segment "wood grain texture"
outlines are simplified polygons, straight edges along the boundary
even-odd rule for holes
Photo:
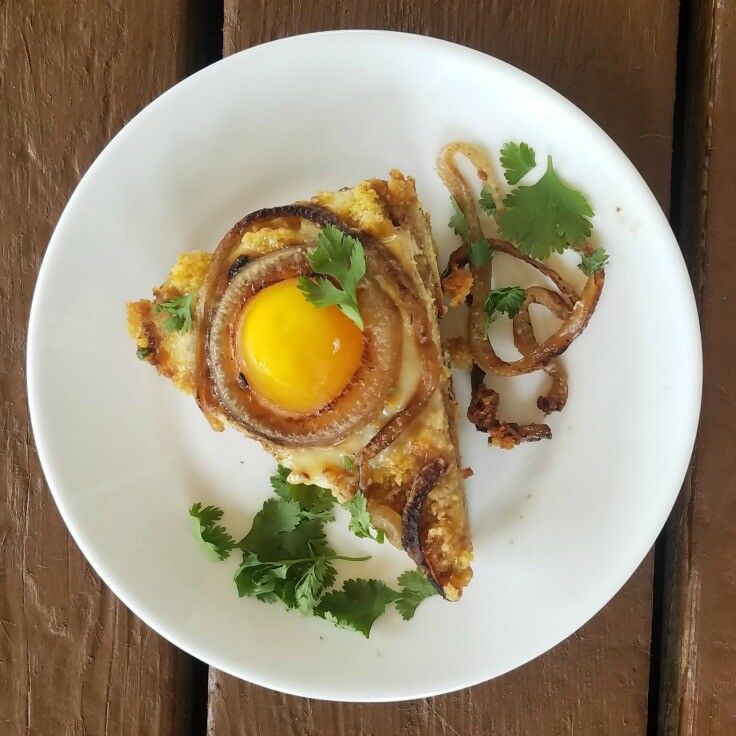
[[[105,587],[87,565],[62,523],[42,476],[29,428],[24,379],[25,335],[30,300],[41,257],[64,204],[83,172],[108,139],[141,107],[191,70],[192,28],[190,7],[181,0],[160,0],[155,3],[77,1],[73,4],[25,0],[0,3],[0,244],[0,313],[2,446],[0,456],[0,732],[5,736],[187,734],[191,663],[173,647],[145,627]]]
[[[224,53],[291,34],[337,28],[382,28],[415,32],[446,38],[495,55],[535,75],[574,101],[604,128],[634,161],[666,210],[669,198],[678,8],[675,0],[654,0],[609,3],[605,0],[549,1],[480,0],[471,4],[453,0],[384,0],[380,2],[312,0],[225,0]],[[210,670],[209,736],[382,736],[386,735],[465,736],[469,734],[623,736],[646,733],[652,590],[651,554],[609,605],[574,636],[534,662],[495,681],[446,696],[405,703],[374,705],[333,704],[278,695]]]
[[[736,300],[733,293],[736,271],[733,255],[733,235],[736,231],[733,174],[736,163],[736,141],[732,135],[736,122],[736,17],[733,4],[714,0],[698,0],[689,6],[689,42],[686,59],[683,171],[680,196],[680,239],[688,254],[700,304],[704,357],[704,375],[702,417],[688,492],[674,512],[668,529],[664,657],[660,714],[661,733],[670,736],[730,736],[736,733],[736,458],[734,443],[736,432]]]

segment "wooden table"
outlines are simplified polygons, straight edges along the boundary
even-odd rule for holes
[[[0,4],[0,171],[2,182],[0,257],[0,316],[2,431],[0,503],[0,735],[35,735],[326,736],[607,735],[651,734],[736,735],[736,300],[733,295],[736,139],[736,8],[732,0],[585,0],[223,0],[76,0],[4,0]],[[29,428],[25,394],[24,347],[28,310],[37,271],[53,226],[74,186],[98,152],[132,115],[172,84],[223,55],[288,34],[349,27],[396,29],[446,38],[496,55],[539,77],[580,106],[612,136],[635,163],[670,216],[689,263],[701,310],[705,357],[703,419],[690,476],[663,536],[619,594],[575,635],[535,661],[497,680],[446,696],[398,704],[358,705],[328,703],[285,696],[237,681],[188,657],[143,625],[101,583],[69,538],[43,480]],[[657,267],[642,253],[642,265],[657,279]]]

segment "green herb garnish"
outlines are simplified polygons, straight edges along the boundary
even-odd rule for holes
[[[487,185],[483,184],[480,194],[479,205],[484,212],[492,217],[496,210],[496,205],[491,192]]]
[[[453,212],[448,222],[449,227],[458,235],[462,238],[463,242],[467,242],[469,235],[468,223],[464,213],[460,208],[455,198],[451,196],[450,198]]]
[[[484,305],[484,309],[489,320],[494,321],[499,313],[505,313],[509,318],[513,318],[518,312],[526,298],[526,293],[524,289],[520,287],[501,287],[490,291]]]
[[[290,473],[289,469],[279,464],[277,471],[270,479],[271,487],[277,495],[286,500],[295,500],[299,505],[301,518],[313,519],[318,518],[325,522],[334,520],[334,509],[335,499],[330,490],[311,484],[297,484],[291,483],[287,480]]]
[[[341,590],[330,590],[336,581],[336,561],[360,562],[371,558],[339,555],[328,543],[324,531],[324,515],[317,511],[326,504],[326,499],[312,490],[319,487],[302,484],[292,484],[287,481],[289,470],[281,465],[270,481],[278,497],[268,499],[254,518],[249,532],[238,543],[218,524],[224,513],[216,506],[193,505],[189,512],[195,523],[195,532],[210,558],[224,560],[234,548],[241,549],[243,557],[235,575],[235,583],[240,596],[254,597],[265,602],[281,602],[286,608],[322,617],[339,626],[355,630],[368,637],[373,624],[391,602],[395,602],[400,615],[406,620],[412,618],[417,607],[424,599],[438,592],[419,570],[406,571],[398,578],[399,590],[395,590],[378,579],[355,579],[346,581]],[[351,519],[351,529],[354,522],[367,534],[358,536],[371,536],[362,492]]]
[[[167,331],[171,331],[189,332],[192,325],[192,306],[194,294],[185,294],[154,306],[154,313],[165,312],[170,315],[164,322],[164,327]]]
[[[438,591],[425,575],[418,570],[407,570],[398,577],[398,582],[401,587],[400,595],[396,600],[396,607],[404,620],[410,620],[413,616],[420,603],[427,598],[438,594]]]
[[[342,456],[342,461],[343,467],[347,470],[353,470],[355,465],[353,459],[347,455]]]
[[[338,282],[340,288],[327,278],[313,278],[302,276],[298,278],[298,286],[309,302],[320,308],[335,305],[362,330],[364,325],[357,298],[357,286],[366,269],[363,246],[358,239],[333,226],[325,226],[317,237],[317,247],[309,254],[308,258],[311,268],[317,273],[330,276]]]
[[[350,513],[351,517],[349,524],[349,530],[355,534],[358,538],[367,538],[372,539],[380,544],[384,543],[385,535],[382,530],[377,530],[374,534],[367,508],[367,500],[364,494],[359,490],[354,495],[354,496],[342,506]]]
[[[609,257],[604,248],[597,248],[589,254],[581,253],[581,261],[578,267],[584,273],[588,276],[590,276],[597,271],[602,269],[607,263]]]
[[[483,238],[470,244],[469,249],[469,262],[472,267],[477,267],[491,263],[492,255],[491,247],[488,241]]]
[[[195,537],[201,542],[206,552],[212,559],[223,560],[229,556],[231,550],[236,547],[235,541],[231,535],[226,531],[224,527],[217,524],[222,518],[223,512],[221,508],[211,505],[204,507],[199,502],[190,507],[189,514],[192,519]]]
[[[150,347],[139,347],[136,351],[136,355],[138,359],[143,360],[153,353],[153,349]]]
[[[593,212],[586,198],[579,192],[567,186],[559,179],[552,165],[552,159],[548,155],[546,172],[538,181],[530,186],[520,186],[508,194],[504,200],[505,208],[498,217],[498,224],[501,235],[516,243],[520,251],[537,259],[544,260],[554,252],[563,252],[567,247],[579,245],[591,235],[592,225],[589,218],[593,217]]]
[[[515,185],[530,171],[535,167],[536,163],[534,150],[526,143],[516,143],[509,141],[501,148],[500,155],[500,159],[506,180],[511,185]]]

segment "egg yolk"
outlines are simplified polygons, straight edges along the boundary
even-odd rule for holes
[[[238,349],[242,370],[250,386],[260,395],[286,410],[302,413],[312,412],[322,407],[341,393],[361,363],[363,348],[363,335],[356,325],[336,307],[317,308],[308,301],[298,287],[295,277],[272,285],[258,292],[246,305],[241,316],[238,334]]]

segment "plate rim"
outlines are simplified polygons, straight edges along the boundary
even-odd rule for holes
[[[339,702],[399,702],[449,693],[477,685],[521,667],[563,642],[600,612],[623,586],[639,566],[659,535],[676,501],[692,459],[702,401],[703,361],[699,316],[691,280],[682,253],[666,216],[644,179],[625,153],[595,121],[570,100],[534,76],[494,56],[447,40],[412,33],[374,29],[342,29],[294,35],[258,44],[221,59],[185,78],[166,90],[136,113],[110,140],[98,154],[74,188],[53,230],[40,264],[29,311],[25,363],[27,396],[30,424],[39,461],[49,490],[69,533],[89,564],[105,584],[130,611],[163,638],[190,655],[239,679],[289,695]],[[220,73],[212,70],[242,63],[242,59],[267,47],[292,45],[328,36],[333,37],[360,36],[407,45],[407,53],[413,53],[415,47],[433,47],[441,52],[478,60],[516,77],[522,85],[530,84],[543,94],[580,116],[601,141],[614,150],[638,180],[643,194],[649,197],[652,215],[656,212],[669,234],[674,258],[678,263],[679,279],[678,288],[688,297],[692,329],[682,339],[693,362],[694,377],[693,398],[689,420],[688,455],[671,464],[678,467],[681,480],[671,494],[671,501],[662,506],[660,522],[631,557],[634,562],[612,579],[595,610],[576,617],[561,637],[507,671],[479,678],[472,676],[449,686],[409,695],[362,696],[358,693],[352,698],[333,697],[315,687],[296,688],[283,684],[277,676],[270,681],[258,675],[247,674],[217,662],[194,643],[184,642],[166,626],[166,622],[142,612],[138,603],[121,590],[117,581],[96,558],[65,502],[61,484],[54,479],[54,468],[46,450],[47,437],[37,431],[44,411],[39,402],[37,385],[39,364],[35,357],[38,344],[40,296],[45,290],[52,261],[57,255],[63,241],[60,233],[85,188],[98,168],[103,167],[109,153],[121,139],[134,134],[137,128],[170,95],[196,78]]]

